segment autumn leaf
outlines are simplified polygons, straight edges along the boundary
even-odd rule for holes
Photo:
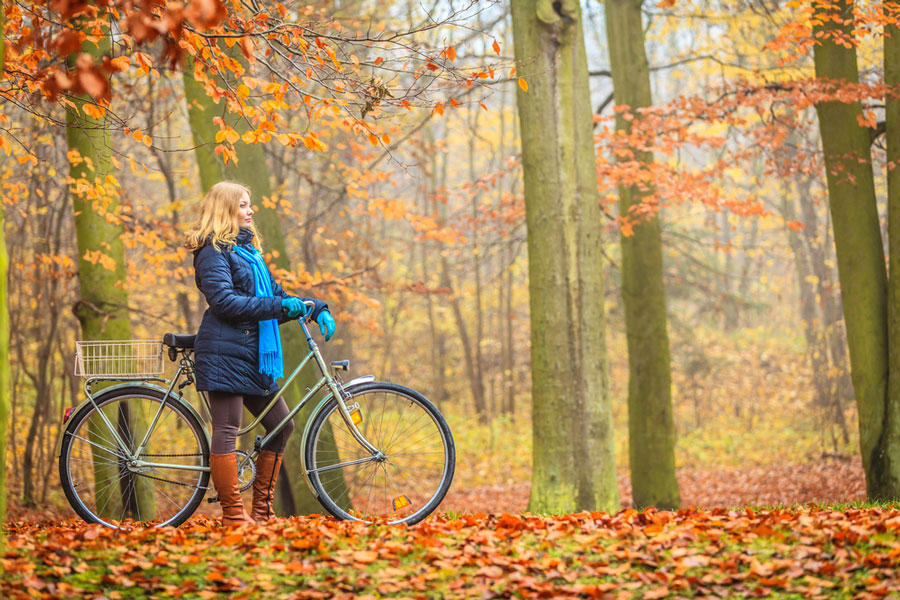
[[[643,594],[642,597],[643,600],[657,600],[665,597],[669,595],[669,590],[668,586],[663,585],[648,591]]]
[[[352,558],[355,562],[363,564],[368,564],[374,562],[378,557],[378,553],[374,551],[364,550],[352,552]]]
[[[521,89],[525,92],[527,92],[529,87],[527,81],[523,78],[519,77],[521,78],[518,78],[518,84]]]

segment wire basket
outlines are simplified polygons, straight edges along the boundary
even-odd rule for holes
[[[83,377],[133,377],[154,376],[162,373],[164,369],[163,354],[163,343],[156,341],[128,340],[130,341],[76,341],[75,375]]]

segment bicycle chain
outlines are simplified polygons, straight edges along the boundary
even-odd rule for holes
[[[209,490],[213,488],[207,486],[205,487],[192,485],[181,482],[166,479],[149,475],[145,473],[138,472],[134,475],[137,475],[164,482],[178,485],[194,489],[200,489]]]
[[[141,458],[148,457],[152,457],[156,458],[163,457],[169,458],[170,457],[191,457],[204,456],[200,453],[195,453],[193,454],[140,454]]]

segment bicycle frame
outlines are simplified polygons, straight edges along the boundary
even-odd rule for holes
[[[181,388],[193,381],[191,370],[193,364],[189,357],[189,353],[185,353],[172,380],[145,377],[135,378],[120,377],[112,378],[99,377],[87,379],[83,386],[88,399],[82,405],[88,402],[92,403],[113,437],[122,455],[135,468],[161,468],[194,471],[209,471],[209,466],[168,464],[141,460],[141,456],[167,402],[175,396],[171,393],[183,375],[188,374],[188,381],[179,386],[178,402],[182,402],[196,412],[190,404],[181,400]],[[129,452],[117,429],[99,407],[91,391],[91,384],[97,381],[113,379],[147,385],[151,380],[169,384],[162,400],[135,452]],[[238,436],[245,435],[254,429],[275,405],[303,368],[313,359],[322,375],[321,379],[311,388],[281,422],[270,431],[244,460],[254,460],[259,453],[324,386],[331,392],[317,408],[316,413],[332,396],[336,399],[341,417],[353,436],[372,456],[325,467],[322,471],[378,460],[383,457],[382,453],[370,443],[355,425],[345,402],[345,392],[343,386],[331,375],[316,343],[312,338],[304,320],[299,320],[300,324],[310,350],[308,354],[293,371],[270,402],[250,424],[238,431]],[[307,440],[307,435],[313,421],[314,413],[304,426],[303,439]],[[312,490],[305,464],[305,457],[301,457],[304,477]],[[205,393],[200,392],[209,411],[209,402]],[[56,450],[58,455],[62,440],[61,434]],[[152,386],[161,390],[163,386]],[[70,414],[77,414],[78,408]],[[60,431],[66,430],[64,424]]]

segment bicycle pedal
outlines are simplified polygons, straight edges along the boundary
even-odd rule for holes
[[[219,498],[218,496],[214,496],[206,499],[208,503],[212,503],[219,502]]]

